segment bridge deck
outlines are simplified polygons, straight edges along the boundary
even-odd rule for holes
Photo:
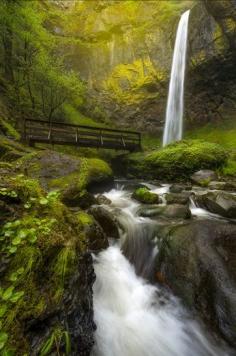
[[[38,143],[42,143],[64,145],[71,145],[81,147],[89,147],[113,149],[120,150],[137,151],[141,149],[141,134],[138,132],[103,128],[80,125],[76,125],[57,122],[50,122],[41,120],[27,119],[26,118],[22,135],[22,138],[30,144]]]

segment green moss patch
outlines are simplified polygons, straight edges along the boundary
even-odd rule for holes
[[[214,170],[219,169],[226,164],[228,156],[227,151],[223,149],[220,145],[197,140],[184,140],[167,146],[159,150],[154,151],[151,153],[139,153],[128,155],[125,160],[125,162],[128,174],[137,177],[158,179],[165,180],[176,180],[176,181],[189,178],[191,174],[201,169],[210,169]]]
[[[145,204],[155,204],[159,203],[159,196],[156,194],[149,191],[148,188],[147,188],[143,187],[145,188],[140,188],[136,189],[134,193],[132,194],[132,198],[133,198],[138,201]]]

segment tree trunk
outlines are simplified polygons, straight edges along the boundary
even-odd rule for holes
[[[13,68],[12,59],[13,41],[13,37],[12,30],[8,27],[7,27],[3,36],[4,57],[5,77],[9,82],[14,82]]]

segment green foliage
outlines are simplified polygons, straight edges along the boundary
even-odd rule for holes
[[[132,196],[132,198],[133,198],[142,203],[147,204],[158,204],[159,202],[159,198],[157,194],[150,192],[148,188],[144,187],[142,188],[140,188],[136,189]]]
[[[29,217],[25,217],[24,219],[6,223],[2,228],[0,234],[0,241],[2,241],[1,252],[8,255],[16,253],[19,246],[23,246],[27,244],[35,244],[39,236],[42,238],[42,236],[50,234],[53,224],[55,224],[56,220],[47,218],[43,219]]]
[[[60,344],[63,342],[65,345],[65,355],[70,355],[71,349],[71,343],[69,333],[66,331],[64,331],[60,328],[56,328],[51,334],[47,341],[45,342],[40,351],[39,356],[45,356],[51,354],[52,349],[56,349],[58,354],[60,348]]]
[[[68,70],[64,64],[64,56],[58,54],[59,48],[59,40],[48,28],[45,24],[50,22],[52,14],[46,11],[42,3],[37,1],[10,1],[3,0],[0,5],[0,23],[1,51],[3,55],[0,59],[0,67],[3,74],[3,80],[5,81],[6,93],[11,106],[14,106],[14,113],[20,117],[34,116],[46,118],[50,120],[57,114],[62,112],[62,106],[67,102],[78,102],[78,98],[82,97],[84,93],[84,86],[78,76],[73,70]]]
[[[236,177],[236,160],[230,159],[226,162],[228,163],[223,167],[222,172],[224,175],[229,176]]]
[[[193,128],[186,132],[186,139],[198,139],[219,144],[227,149],[235,149],[236,145],[236,125],[234,115],[233,117],[225,118],[223,122],[219,123],[210,123],[201,127],[197,128]]]

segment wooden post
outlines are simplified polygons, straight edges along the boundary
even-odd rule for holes
[[[100,130],[100,138],[101,146],[103,146],[103,139],[102,134],[102,130]]]

